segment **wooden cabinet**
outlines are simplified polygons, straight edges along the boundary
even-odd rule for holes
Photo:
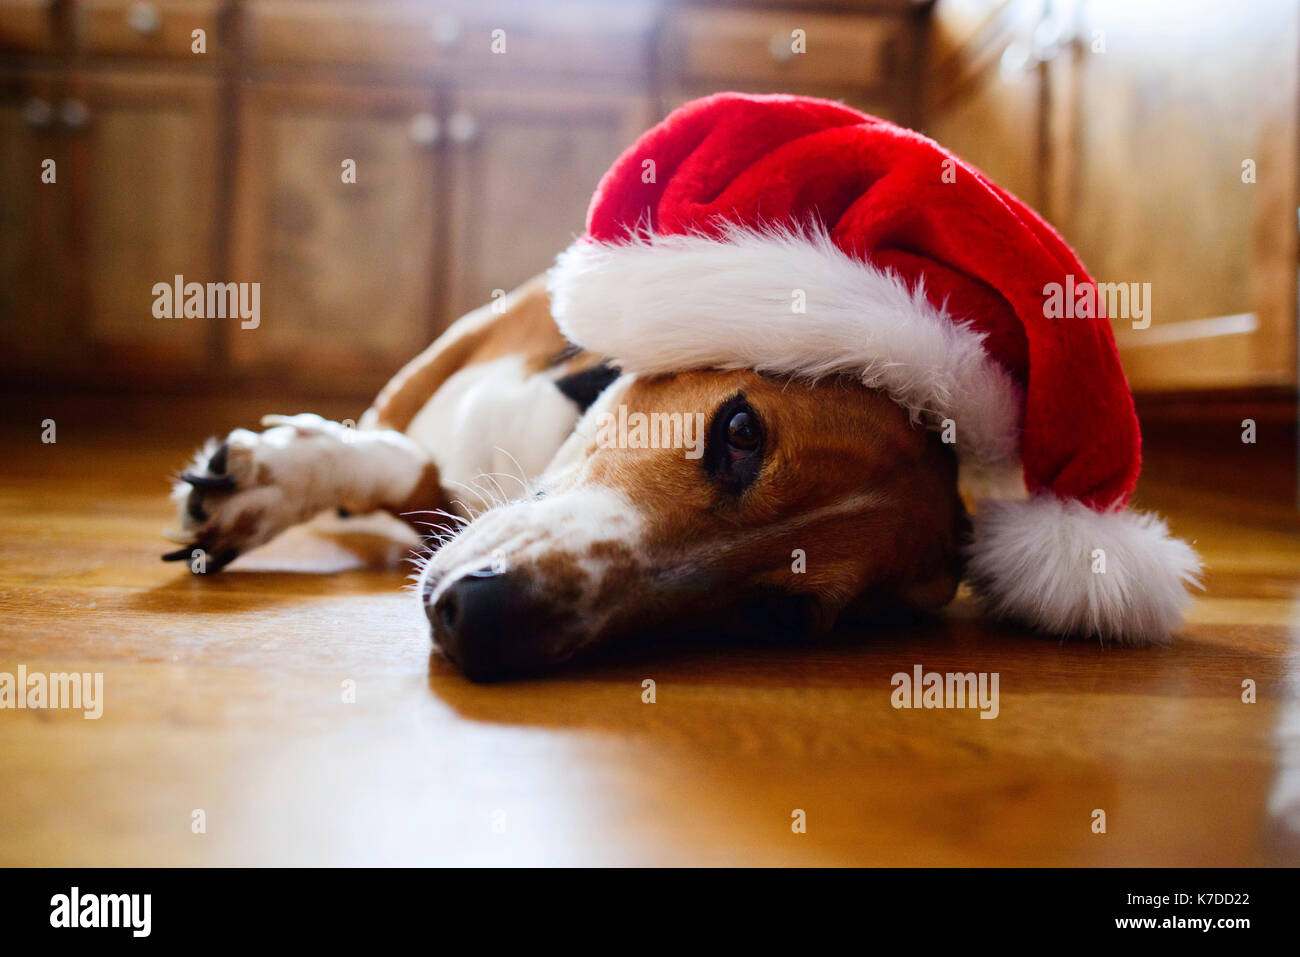
[[[374,390],[452,320],[547,267],[582,229],[591,194],[607,166],[645,128],[686,98],[726,89],[830,95],[907,124],[919,120],[917,72],[926,8],[909,0],[781,0],[752,9],[740,4],[631,0],[256,0],[0,0],[0,367],[12,383],[150,390],[294,391],[362,396]],[[258,284],[257,328],[236,316],[156,317],[154,287],[176,278],[203,285]],[[57,165],[57,184],[41,184],[41,161]],[[196,30],[203,30],[205,52],[193,48]]]
[[[1111,317],[1124,366],[1134,390],[1149,392],[1297,385],[1297,202],[1300,197],[1300,7],[1289,0],[1264,0],[1249,11],[1205,0],[1170,7],[1114,0],[962,0],[936,6],[929,60],[926,131],[979,166],[998,182],[1036,207],[1061,230],[1099,282],[1135,285],[1149,295],[1141,317],[1133,311]]]
[[[1068,145],[1077,172],[1061,207],[1069,234],[1090,267],[1107,280],[1151,282],[1153,322],[1145,330],[1117,320],[1116,330],[1128,374],[1137,386],[1154,390],[1296,384],[1296,303],[1298,147],[1300,10],[1291,0],[1260,0],[1247,10],[1206,0],[1187,0],[1174,18],[1140,4],[1091,0],[1079,5],[1071,62],[1078,97]]]
[[[322,382],[367,389],[379,385],[437,331],[434,318],[444,297],[439,265],[437,190],[442,174],[440,147],[442,124],[433,92],[422,88],[384,87],[341,88],[292,83],[252,83],[241,90],[238,104],[240,148],[235,196],[232,279],[260,285],[260,324],[255,328],[227,327],[230,358],[238,372],[318,388]]]
[[[1297,211],[1300,176],[1300,8],[1291,0],[1261,0],[1248,14],[1209,0],[1191,0],[1177,10],[1119,0],[779,0],[756,7],[721,2],[458,0],[0,0],[0,366],[12,379],[152,388],[286,386],[361,394],[371,389],[452,319],[545,267],[581,228],[590,193],[610,161],[647,125],[686,99],[723,89],[827,95],[928,132],[1037,208],[1059,228],[1101,282],[1150,285],[1149,326],[1114,318],[1125,369],[1140,392],[1297,384]],[[150,290],[178,274],[199,283],[259,283],[259,328],[228,319],[156,319]],[[53,161],[57,182],[41,182],[43,161]],[[356,162],[356,183],[343,180],[343,161]],[[202,29],[207,52],[193,52],[193,31]]]
[[[253,83],[241,90],[238,106],[240,137],[231,273],[238,282],[260,282],[262,322],[256,330],[227,325],[230,361],[241,375],[298,382],[310,388],[375,388],[451,321],[543,270],[583,227],[586,208],[599,177],[622,149],[651,119],[646,98],[632,95],[474,90],[439,98],[429,87],[325,86],[297,83]],[[343,175],[350,160],[356,182]]]
[[[217,89],[211,78],[61,71],[29,72],[9,76],[0,105],[5,150],[1,151],[0,226],[5,237],[0,256],[0,335],[5,343],[3,365],[17,375],[56,374],[94,380],[124,381],[136,376],[176,383],[206,364],[212,333],[201,319],[157,319],[153,313],[153,286],[180,274],[203,281],[214,273],[218,148]]]

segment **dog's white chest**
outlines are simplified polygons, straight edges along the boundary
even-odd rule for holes
[[[530,480],[541,474],[580,416],[577,409],[544,374],[527,375],[521,357],[507,356],[464,368],[452,375],[421,409],[407,429],[407,435],[428,452],[439,469],[442,486],[476,510],[502,490],[511,498],[521,495],[524,487],[506,475]]]

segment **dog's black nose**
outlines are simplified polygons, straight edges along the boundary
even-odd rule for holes
[[[448,585],[426,609],[436,642],[446,656],[470,680],[480,682],[496,680],[537,668],[544,660],[543,642],[548,616],[540,602],[533,597],[529,582],[517,573],[494,574],[486,572],[468,574]]]

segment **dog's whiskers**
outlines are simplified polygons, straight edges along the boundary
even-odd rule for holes
[[[511,452],[499,446],[495,446],[494,449],[500,452],[511,460],[519,474],[517,476],[512,473],[493,473],[491,474],[505,475],[519,482],[520,483],[523,497],[530,497],[534,491],[533,484],[528,478],[527,474],[518,460]]]

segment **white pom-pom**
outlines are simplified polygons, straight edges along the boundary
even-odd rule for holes
[[[967,553],[966,577],[999,616],[1020,620],[1046,632],[1061,635],[1087,635],[1126,644],[1141,645],[1167,642],[1191,601],[1187,586],[1200,587],[1201,561],[1189,544],[1170,535],[1165,522],[1155,515],[1122,510],[1101,512],[1042,492],[1022,501],[981,501],[975,520],[975,538]]]

